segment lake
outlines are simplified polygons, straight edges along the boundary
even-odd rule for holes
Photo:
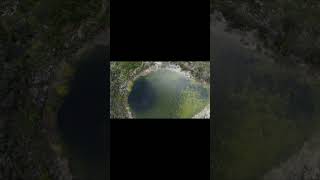
[[[214,75],[213,90],[213,109],[214,118],[211,124],[211,179],[228,180],[252,180],[261,179],[265,173],[299,151],[304,142],[319,128],[319,108],[320,86],[319,82],[309,75],[300,67],[293,65],[276,63],[278,56],[270,57],[254,46],[259,42],[248,38],[247,34],[251,32],[242,32],[236,29],[227,28],[228,22],[216,19],[211,16],[210,36],[212,65]]]
[[[76,71],[74,78],[71,83],[70,91],[66,97],[58,113],[58,124],[64,141],[68,149],[71,170],[75,176],[82,180],[91,180],[89,179],[105,180],[108,172],[106,174],[106,165],[109,160],[107,155],[109,151],[109,133],[105,131],[109,128],[109,121],[106,114],[107,103],[106,92],[108,91],[107,86],[106,68],[107,46],[96,46],[88,55],[84,56]]]
[[[162,70],[160,69],[145,76],[141,76],[136,80],[128,97],[128,102],[134,117],[139,118],[190,118],[202,110],[209,102],[209,87],[193,80],[187,79],[183,73],[167,70]]]

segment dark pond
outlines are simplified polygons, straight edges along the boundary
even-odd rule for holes
[[[64,101],[58,114],[58,121],[61,132],[69,150],[71,166],[71,170],[77,177],[77,179],[89,180],[93,179],[98,180],[106,180],[106,165],[108,161],[109,143],[109,139],[107,131],[109,123],[106,113],[107,103],[106,105],[107,80],[106,73],[107,47],[103,46],[98,46],[84,58],[78,68],[71,86],[70,93],[66,96]]]
[[[130,94],[129,93],[128,101],[130,108],[135,117],[140,118],[190,118],[203,109],[209,102],[209,91],[208,87],[202,85],[192,80],[189,80],[181,73],[168,70],[159,70],[148,75],[140,77],[135,81]]]
[[[211,17],[211,57],[213,60],[212,67],[214,74],[213,90],[214,106],[214,120],[211,124],[211,155],[212,179],[227,180],[250,180],[259,179],[269,170],[274,166],[285,160],[298,150],[316,127],[319,109],[319,83],[305,73],[301,68],[293,66],[279,64],[255,48],[250,48],[241,41],[248,38],[244,33],[237,30],[227,28],[227,23]]]

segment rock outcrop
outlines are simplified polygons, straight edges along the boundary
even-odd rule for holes
[[[320,180],[320,134],[318,134],[313,136],[313,138],[306,142],[299,152],[294,155],[286,161],[281,164],[280,166],[273,169],[269,172],[265,174],[262,180]]]

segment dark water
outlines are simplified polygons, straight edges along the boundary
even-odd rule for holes
[[[134,85],[130,94],[129,93],[128,101],[131,110],[134,114],[135,117],[144,118],[170,118],[191,117],[204,108],[209,102],[209,93],[208,88],[206,88],[199,83],[193,82],[185,78],[183,74],[171,71],[165,70],[158,70],[147,75],[139,78],[135,81]],[[193,97],[196,103],[188,103],[188,100],[192,100]],[[190,93],[188,95],[185,93]]]
[[[312,78],[308,78],[304,71],[294,66],[280,64],[276,63],[269,57],[254,49],[248,48],[239,40],[246,37],[238,33],[234,30],[230,32],[226,30],[226,23],[211,19],[211,56],[215,62],[212,65],[214,76],[213,88],[214,108],[214,120],[211,124],[211,155],[212,179],[227,180],[251,180],[259,179],[270,169],[288,158],[301,147],[306,138],[308,138],[314,129],[316,122],[316,112],[318,112],[319,86]]]
[[[131,106],[132,110],[136,112],[140,112],[152,107],[154,105],[155,97],[155,90],[152,86],[151,83],[144,78],[139,78],[135,83],[134,88],[133,86],[132,92],[129,96],[128,99],[129,103]]]
[[[70,91],[63,103],[58,115],[58,123],[64,139],[69,149],[72,171],[76,175],[78,175],[80,180],[101,179],[106,179],[106,168],[108,159],[109,145],[109,139],[107,130],[109,127],[109,122],[106,113],[107,101],[106,96],[107,88],[106,84],[107,80],[106,76],[107,47],[103,46],[98,46],[84,58],[78,68],[71,86]]]

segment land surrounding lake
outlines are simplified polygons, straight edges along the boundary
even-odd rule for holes
[[[294,34],[306,30],[300,24],[305,23],[306,27],[314,28],[313,32],[304,32],[309,36],[318,39],[316,26],[311,19],[309,12],[296,19],[294,13],[298,13],[298,5],[302,1],[279,1],[275,2],[259,1],[251,2],[237,1],[225,1],[213,0],[212,4],[211,25],[211,54],[214,76],[213,87],[213,95],[214,117],[211,124],[211,179],[228,180],[256,180],[260,179],[269,180],[311,180],[320,178],[319,154],[320,150],[319,142],[320,118],[320,85],[318,67],[318,56],[313,53],[319,46],[311,42],[311,39],[300,37],[303,33],[298,35],[294,38],[283,32],[287,30]],[[320,6],[314,1],[309,1],[300,8],[306,8],[302,12],[307,11]],[[313,47],[305,54],[298,54],[306,47]],[[285,19],[278,19],[278,24],[273,24],[277,15]],[[292,20],[288,25],[285,18]],[[314,13],[313,18],[320,18]],[[269,8],[279,5],[276,9]],[[285,27],[290,26],[290,30]]]
[[[69,164],[74,176],[81,177],[84,179],[106,180],[106,161],[110,161],[107,155],[108,150],[106,144],[109,145],[109,139],[107,135],[106,129],[109,128],[110,121],[105,118],[105,109],[107,105],[106,100],[100,97],[104,97],[108,87],[105,84],[105,75],[107,71],[105,69],[105,58],[107,55],[107,46],[96,46],[82,59],[78,66],[73,79],[70,83],[69,92],[64,99],[62,104],[58,111],[57,122],[58,120],[58,128],[62,135],[62,139],[65,143],[68,150],[66,153],[70,158]]]
[[[80,1],[68,0],[1,0],[0,5],[0,95],[1,100],[0,107],[0,179],[15,179],[48,180],[58,179],[65,180],[77,179],[82,180],[92,179],[82,175],[88,172],[94,172],[89,170],[91,162],[82,160],[89,156],[73,151],[75,142],[64,130],[69,128],[58,128],[64,123],[58,122],[58,114],[62,104],[68,104],[70,97],[66,98],[69,92],[73,95],[77,93],[71,86],[71,82],[77,72],[81,61],[91,61],[96,55],[92,48],[101,45],[107,50],[109,41],[108,32],[109,27],[108,10],[109,2],[104,0]],[[95,136],[95,127],[95,122],[87,125],[91,131],[83,132],[89,134],[88,138],[101,137],[106,133]],[[82,169],[76,169],[74,165],[76,161],[82,162]],[[78,131],[85,121],[80,122],[73,127]],[[99,56],[107,62],[108,54],[103,55]],[[106,141],[100,141],[101,146],[105,146]],[[94,153],[94,146],[87,146]],[[105,168],[99,172],[107,174]]]

